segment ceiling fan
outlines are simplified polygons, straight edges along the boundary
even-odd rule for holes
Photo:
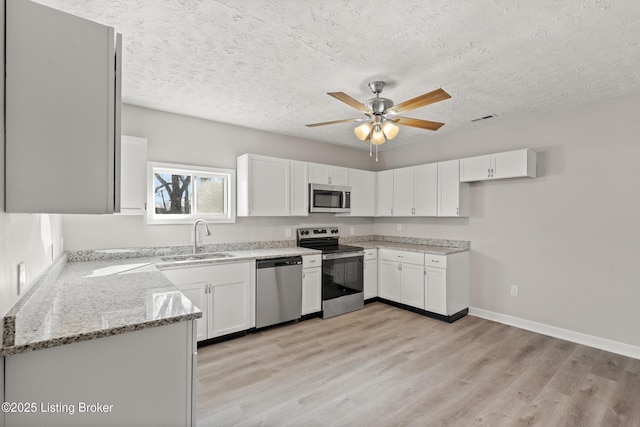
[[[309,124],[305,126],[312,127],[351,122],[365,122],[361,125],[357,126],[354,130],[355,135],[362,141],[368,140],[370,144],[370,155],[372,155],[372,147],[376,145],[376,162],[377,160],[377,148],[387,140],[393,139],[399,133],[399,128],[396,124],[435,131],[445,124],[443,123],[399,116],[397,115],[409,111],[450,98],[449,94],[441,88],[395,105],[392,100],[379,96],[386,83],[382,81],[374,81],[367,84],[376,97],[368,99],[364,104],[360,102],[343,92],[333,92],[327,94],[337,99],[364,113],[365,118],[356,118]]]

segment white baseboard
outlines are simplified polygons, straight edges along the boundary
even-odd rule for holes
[[[596,348],[640,360],[640,347],[590,335],[536,322],[478,308],[469,307],[469,315],[486,319],[549,336]]]

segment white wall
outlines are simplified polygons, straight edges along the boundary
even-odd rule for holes
[[[27,214],[8,214],[4,212],[4,120],[0,120],[0,135],[2,147],[0,151],[0,316],[4,315],[18,299],[17,272],[18,263],[25,262],[27,274],[27,282],[32,283],[51,263],[53,257],[59,256],[59,244],[61,228],[60,217],[53,215]],[[4,58],[4,7],[1,7],[0,49]],[[0,61],[0,75],[4,76],[4,61]],[[0,85],[0,99],[4,99],[4,85]],[[0,116],[4,117],[4,102],[0,106]],[[0,321],[0,330],[2,325]]]
[[[476,183],[471,185],[471,214],[469,219],[410,219],[406,220],[376,219],[377,234],[461,239],[471,241],[471,306],[638,346],[640,342],[637,327],[640,323],[640,270],[638,266],[640,259],[640,183],[638,179],[640,120],[640,93],[561,111],[504,122],[480,122],[477,129],[449,137],[431,138],[423,142],[381,154],[381,165],[384,169],[528,147],[538,151],[538,178]],[[510,285],[519,285],[519,297],[509,296]],[[403,226],[399,233],[396,226],[400,221]]]
[[[236,169],[236,156],[246,153],[250,153],[371,170],[375,169],[375,162],[369,157],[368,152],[337,146],[329,146],[318,142],[205,120],[128,105],[124,105],[122,112],[122,134],[148,138],[148,159],[154,161],[223,167]],[[66,250],[190,244],[192,225],[147,225],[143,216],[116,216],[64,215],[63,220],[63,231]],[[299,225],[320,224],[342,224],[354,227],[355,235],[373,234],[374,220],[370,218],[338,218],[330,214],[314,214],[308,217],[270,218],[237,218],[236,224],[216,224],[211,226],[212,236],[203,238],[205,243],[285,240],[285,228],[292,228],[293,233]],[[350,229],[346,228],[341,232],[348,233]]]

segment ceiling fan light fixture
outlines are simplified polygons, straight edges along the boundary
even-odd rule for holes
[[[384,134],[388,140],[391,140],[397,136],[399,132],[399,127],[389,121],[386,121],[382,126],[382,130]]]
[[[368,137],[372,130],[372,126],[368,123],[365,123],[356,127],[354,130],[356,137],[362,141],[365,141]]]
[[[371,139],[371,143],[374,145],[379,145],[384,144],[385,140],[385,138],[384,134],[382,130],[378,128],[373,131]]]

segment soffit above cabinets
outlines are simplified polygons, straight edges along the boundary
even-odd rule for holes
[[[426,141],[467,128],[486,125],[517,116],[558,109],[640,91],[640,69],[636,64],[640,47],[640,4],[637,0],[601,1],[496,1],[471,0],[463,2],[407,0],[391,3],[380,0],[275,2],[264,0],[235,1],[231,0],[158,1],[90,0],[37,0],[41,3],[114,27],[125,35],[123,99],[126,103],[367,150],[368,146],[354,137],[352,123],[309,129],[303,124],[347,118],[355,111],[327,96],[327,92],[343,91],[362,102],[371,96],[367,83],[374,80],[386,81],[385,96],[398,102],[442,86],[453,98],[415,111],[413,117],[447,123],[438,132],[431,132],[405,127],[384,149]],[[487,122],[471,123],[472,119],[492,114],[498,116]]]

